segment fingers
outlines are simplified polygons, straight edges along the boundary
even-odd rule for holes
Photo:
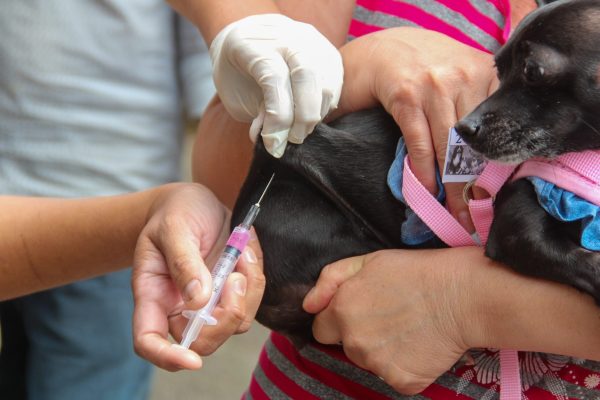
[[[199,369],[202,365],[202,361],[199,355],[192,351],[180,347],[176,347],[171,344],[167,338],[168,332],[167,311],[157,302],[144,298],[136,299],[136,306],[134,310],[133,325],[134,349],[139,356],[166,370],[173,371],[184,369]]]
[[[266,148],[275,157],[280,158],[284,153],[290,128],[292,125],[294,117],[294,109],[292,89],[291,85],[289,68],[282,57],[276,51],[262,56],[249,70],[250,75],[254,78],[262,90],[264,99],[265,112],[261,135]]]
[[[195,370],[202,367],[202,360],[200,356],[193,351],[172,343],[158,334],[153,333],[149,333],[142,336],[137,344],[136,349],[150,349],[149,353],[138,350],[135,350],[139,355],[161,368],[172,372],[184,369]]]
[[[291,79],[291,87],[294,98],[294,121],[289,134],[288,140],[293,143],[299,144],[303,143],[304,139],[313,131],[317,123],[321,120],[322,96],[322,92],[321,83],[317,71],[311,68],[311,60],[299,52],[294,54],[286,60],[289,67]]]
[[[294,102],[294,122],[289,134],[288,140],[293,143],[300,144],[313,131],[315,127],[332,109],[336,108],[340,97],[343,81],[344,69],[341,54],[326,38],[316,42],[310,53],[305,50],[297,51],[288,50],[284,57],[289,67],[291,78],[291,83]],[[311,26],[305,27],[312,33],[320,37],[320,33]]]
[[[431,108],[428,112],[435,152],[438,167],[441,175],[443,174],[448,143],[448,137],[449,129],[455,125],[457,121],[457,111],[454,102],[447,96],[440,96],[430,95],[431,103]],[[460,183],[450,183],[444,185],[446,194],[446,205],[451,214],[470,232],[474,231],[467,205],[463,199],[462,193],[464,184]]]
[[[210,296],[212,285],[212,279],[210,273],[203,260],[200,253],[200,245],[197,238],[184,227],[177,223],[169,224],[167,221],[163,234],[164,242],[162,247],[170,274],[183,299],[186,303],[186,308],[193,309],[198,309],[204,305],[208,300]]]
[[[190,349],[203,356],[209,355],[213,353],[229,338],[237,331],[240,325],[244,322],[246,310],[245,296],[247,291],[247,282],[245,277],[238,272],[234,272],[228,278],[224,286],[219,305],[215,309],[212,316],[217,320],[217,324],[213,326],[204,325],[196,341],[191,344]],[[184,328],[187,323],[187,319],[180,317],[171,319],[171,331],[176,339],[180,340]]]
[[[474,110],[488,95],[490,90],[495,90],[498,81],[495,78],[490,80],[489,85],[473,85],[469,91],[461,91],[456,101],[456,121],[464,117]],[[447,204],[450,211],[453,215],[461,224],[466,229],[470,232],[474,232],[475,229],[468,210],[468,205],[464,202],[463,194],[464,184],[445,184],[447,195]]]
[[[342,340],[342,333],[336,318],[335,313],[331,308],[327,308],[317,315],[314,320],[312,329],[314,338],[320,343],[333,345],[334,344],[339,344]]]
[[[402,131],[403,135],[408,151],[413,172],[426,189],[433,194],[437,194],[437,187],[435,175],[436,171],[435,164],[435,152],[428,120],[420,107],[403,107],[403,111],[393,112],[392,115]]]
[[[304,310],[310,313],[318,313],[327,307],[340,285],[352,277],[362,269],[365,255],[344,259],[328,265],[322,270],[319,278],[314,288],[311,289],[304,299],[303,306]]]
[[[236,268],[238,272],[242,274],[246,277],[247,285],[247,289],[245,298],[246,306],[246,311],[244,319],[237,329],[236,333],[243,333],[249,330],[251,324],[254,319],[260,305],[265,288],[266,280],[263,271],[263,256],[258,239],[252,230],[251,238]]]
[[[215,310],[213,315],[217,321],[217,325],[203,327],[200,335],[196,341],[192,344],[191,349],[202,355],[210,355],[225,342],[228,338],[234,334],[246,332],[250,327],[261,301],[265,286],[265,278],[263,274],[263,257],[259,242],[252,229],[251,237],[236,267],[237,271],[231,274],[225,284],[219,304]],[[187,323],[186,319],[180,316],[170,320],[171,326],[171,331],[176,339],[180,340],[183,331]]]

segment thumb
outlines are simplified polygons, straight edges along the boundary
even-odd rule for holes
[[[365,255],[344,259],[328,265],[322,270],[319,278],[315,286],[309,292],[304,299],[303,306],[304,310],[310,313],[318,313],[326,308],[340,286],[346,281],[352,277],[362,269],[364,263]]]
[[[198,309],[204,305],[210,297],[212,285],[212,277],[200,254],[200,247],[197,240],[184,237],[180,234],[167,234],[167,238],[164,244],[164,254],[171,277],[180,293],[185,303],[186,309]]]

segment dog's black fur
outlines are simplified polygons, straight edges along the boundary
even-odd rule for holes
[[[315,283],[322,268],[332,261],[385,248],[406,248],[400,240],[400,226],[404,219],[405,206],[393,198],[385,182],[400,132],[393,119],[380,108],[346,115],[328,125],[320,124],[301,146],[290,145],[281,159],[274,159],[258,143],[248,177],[241,191],[233,213],[232,225],[238,224],[250,205],[255,202],[273,172],[277,175],[263,202],[262,211],[255,224],[263,249],[267,286],[256,320],[275,330],[286,334],[300,344],[311,338],[312,316],[302,310],[302,301],[306,293]],[[499,90],[456,126],[475,149],[494,159],[517,162],[536,155],[553,156],[569,151],[600,147],[599,31],[600,3],[596,0],[577,0],[545,7],[533,13],[496,57],[501,81]],[[531,186],[527,181],[518,181],[509,185],[499,193],[495,205],[496,216],[486,251],[488,255],[526,274],[544,277],[573,285],[593,295],[600,302],[600,255],[578,247],[578,224],[563,224],[548,216],[538,204]],[[420,247],[440,247],[440,242],[435,239]]]
[[[250,204],[256,202],[273,172],[276,176],[262,202],[261,211],[254,225],[263,248],[265,273],[267,283],[265,293],[256,318],[261,323],[294,339],[299,344],[312,337],[311,328],[313,317],[302,310],[302,301],[308,290],[313,287],[323,267],[336,260],[385,248],[404,248],[400,238],[400,225],[404,219],[405,207],[394,199],[386,183],[388,169],[394,158],[396,144],[401,133],[392,118],[382,108],[350,114],[335,121],[330,125],[320,124],[302,145],[289,145],[282,159],[275,159],[267,153],[261,142],[257,144],[252,165],[233,211],[232,226],[239,224]],[[433,241],[428,247],[437,245]]]

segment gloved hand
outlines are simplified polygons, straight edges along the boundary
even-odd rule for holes
[[[343,66],[340,53],[326,38],[311,25],[295,21],[281,14],[264,14],[246,17],[227,26],[216,36],[211,45],[210,52],[213,63],[213,76],[220,99],[231,116],[242,122],[251,122],[250,137],[254,142],[260,130],[267,150],[276,157],[282,157],[288,140],[293,143],[301,143],[329,111],[337,107],[343,81]]]

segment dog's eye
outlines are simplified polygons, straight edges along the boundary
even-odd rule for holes
[[[544,77],[544,68],[535,63],[531,62],[532,61],[527,61],[524,70],[524,76],[527,83],[535,84],[541,81]]]

